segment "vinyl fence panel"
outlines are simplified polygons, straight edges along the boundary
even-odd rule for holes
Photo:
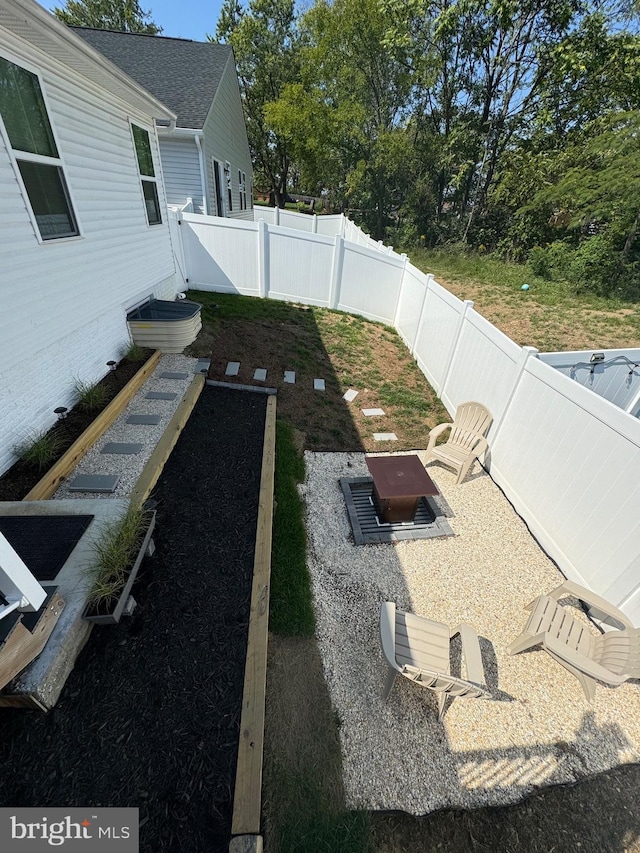
[[[338,309],[363,316],[368,319],[389,324],[393,323],[401,287],[404,266],[405,262],[350,243],[344,240],[344,254],[339,292]]]
[[[192,214],[184,214],[181,231],[190,287],[198,289],[259,296],[259,264],[258,223]]]
[[[448,411],[453,414],[460,403],[471,400],[481,402],[491,411],[496,425],[501,420],[516,381],[521,348],[472,308],[465,312],[459,336],[444,385],[439,394]]]
[[[464,303],[433,280],[427,290],[425,303],[414,346],[414,356],[420,368],[436,391],[440,394],[451,360],[465,309]]]
[[[268,232],[268,297],[325,307],[329,306],[330,287],[335,239],[318,235],[308,235],[300,231],[272,226]]]
[[[316,223],[316,233],[326,236],[341,236],[343,228],[344,216],[341,214],[337,215],[318,215]]]
[[[536,358],[529,358],[491,450],[491,474],[513,503],[541,544],[558,563],[565,574],[620,606],[636,624],[640,624],[640,512],[640,423]]]
[[[400,296],[395,321],[396,328],[407,347],[413,353],[421,317],[425,302],[429,280],[427,276],[407,261],[404,272]]]

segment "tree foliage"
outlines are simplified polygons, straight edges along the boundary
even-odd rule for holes
[[[70,26],[80,26],[153,35],[158,35],[163,29],[150,20],[150,13],[142,10],[138,0],[67,0],[63,8],[54,8],[53,12],[59,20]]]

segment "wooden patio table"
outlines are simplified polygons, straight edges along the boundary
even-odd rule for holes
[[[373,501],[379,516],[384,523],[410,522],[414,520],[417,508],[422,498],[439,494],[438,489],[427,473],[418,456],[414,454],[379,457],[364,457],[373,479]]]

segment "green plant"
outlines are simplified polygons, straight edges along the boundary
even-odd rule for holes
[[[30,433],[27,438],[16,447],[14,451],[19,458],[23,461],[36,466],[41,470],[47,468],[60,454],[64,443],[62,437],[58,434],[52,431],[37,432]]]
[[[290,635],[312,636],[315,629],[315,620],[311,595],[311,587],[306,562],[306,535],[303,504],[297,489],[297,484],[303,481],[305,473],[304,462],[294,444],[292,427],[278,420],[276,436],[275,507],[273,529],[270,627],[272,631]]]
[[[108,613],[117,600],[127,580],[130,569],[138,553],[150,520],[151,513],[143,507],[135,504],[130,504],[125,513],[119,518],[103,525],[99,537],[94,546],[95,558],[87,570],[92,580],[92,585],[88,598],[88,603],[94,613]]]
[[[108,394],[104,386],[98,383],[92,384],[83,382],[82,380],[75,380],[75,390],[78,396],[78,405],[81,410],[90,412],[102,409],[106,405]]]
[[[146,349],[132,341],[125,347],[121,350],[121,359],[129,361],[141,361],[144,357],[146,353]]]

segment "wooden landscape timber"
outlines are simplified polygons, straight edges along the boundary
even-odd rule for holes
[[[262,771],[264,733],[271,555],[275,461],[276,396],[269,396],[267,403],[263,450],[250,614],[235,790],[233,807],[232,836],[260,836]]]

